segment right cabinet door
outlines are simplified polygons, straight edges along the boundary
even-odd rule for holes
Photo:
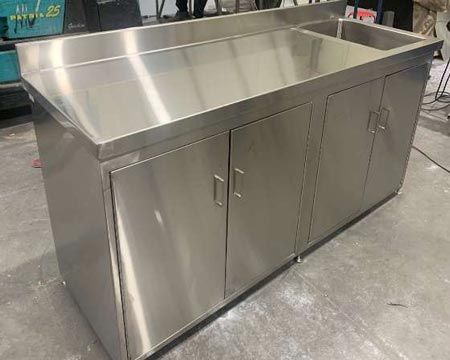
[[[419,67],[411,68],[391,75],[386,78],[377,130],[375,138],[367,180],[363,208],[365,210],[386,198],[400,187],[405,172],[414,133],[416,126],[418,113],[424,88],[428,74],[428,66],[424,65]]]
[[[312,105],[306,104],[232,131],[231,136],[231,154],[227,254],[226,283],[226,294],[228,295],[247,287],[279,266],[290,257],[294,255],[300,198],[306,154],[308,132],[311,115]]]
[[[362,205],[364,193],[364,188],[376,126],[377,116],[383,88],[383,79],[379,79],[333,94],[328,97],[317,178],[310,237],[310,242],[314,242],[323,238],[337,229],[358,213]]]

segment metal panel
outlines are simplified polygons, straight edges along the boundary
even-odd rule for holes
[[[302,28],[330,36],[336,37],[342,39],[381,50],[388,50],[414,43],[426,39],[426,37],[422,37],[412,33],[399,31],[397,29],[372,25],[368,26],[364,23],[356,20],[342,19],[335,19],[333,20],[309,24],[302,26]]]
[[[224,299],[227,193],[229,134],[225,133],[199,142],[149,160],[112,172],[112,186],[114,198],[125,319],[129,356],[133,359],[148,352],[166,339],[192,322]]]
[[[307,156],[304,173],[305,172],[304,182],[302,191],[300,215],[297,234],[296,249],[296,254],[299,254],[308,248],[309,233],[312,217],[312,212],[314,200],[317,172],[319,165],[321,140],[325,118],[327,97],[320,95],[312,99],[313,107],[308,142]],[[345,83],[339,85],[345,87]]]
[[[362,203],[364,188],[376,124],[376,115],[378,110],[382,92],[383,80],[376,80],[332,95],[328,98],[322,143],[312,220],[310,242],[316,241],[332,231],[360,210]]]
[[[249,284],[257,277],[272,270],[294,253],[301,190],[306,153],[308,131],[311,115],[312,105],[309,103],[241,128],[232,131],[231,144],[229,215],[227,250],[227,264],[226,295],[228,296]]]
[[[55,120],[37,104],[34,112],[35,126],[40,158],[43,164],[42,169],[50,217],[60,272],[70,291],[106,349],[113,359],[123,359],[126,354],[121,299],[115,295],[120,292],[113,280],[118,276],[112,259],[105,215],[105,208],[99,163],[60,123]]]
[[[358,46],[327,37],[319,37],[290,30],[279,30],[212,43],[100,62],[29,75],[29,81],[43,86],[43,95],[70,119],[74,126],[83,132],[102,149],[111,155],[129,152],[175,136],[184,134],[191,129],[214,125],[222,121],[221,116],[213,116],[212,120],[205,120],[205,113],[229,106],[227,119],[235,116],[242,119],[241,113],[249,109],[248,104],[239,104],[242,100],[252,98],[326,74],[335,72],[373,59],[374,53]],[[332,62],[326,61],[330,57],[334,58]],[[131,121],[123,121],[124,117]]]
[[[281,8],[243,13],[238,15],[229,15],[192,21],[147,26],[119,31],[112,31],[60,38],[56,40],[47,40],[18,45],[20,57],[22,74],[62,66],[68,66],[93,61],[174,47],[195,43],[214,40],[273,29],[291,26],[311,21],[327,20],[345,15],[346,0],[337,0],[324,3],[310,4],[297,7]],[[88,13],[96,11],[96,5],[94,0],[94,9],[88,6]]]
[[[387,77],[384,90],[380,116],[371,159],[371,163],[368,175],[364,204],[365,209],[379,202],[394,192],[400,187],[406,168],[412,140],[416,127],[418,113],[424,88],[427,80],[428,70],[428,65],[417,67],[405,70]]]
[[[292,26],[337,18],[346,5],[344,1],[332,1],[318,4],[188,22],[74,37],[18,45],[23,84],[33,97],[52,113],[58,112],[61,123],[77,136],[83,137],[98,159],[106,160],[164,142],[199,129],[216,128],[215,134],[248,123],[243,113],[259,114],[259,119],[296,106],[301,95],[351,80],[356,83],[364,82],[385,74],[386,69],[425,55],[429,56],[443,42],[411,34],[407,36],[397,30],[387,30],[370,24],[358,25],[345,21],[348,29],[363,26],[371,31],[363,32],[367,38],[372,33],[393,35],[404,46],[388,51],[384,51],[302,29],[289,30]],[[229,127],[230,119],[241,123]],[[384,39],[390,37],[381,35],[377,39]],[[413,37],[418,42],[410,44]]]

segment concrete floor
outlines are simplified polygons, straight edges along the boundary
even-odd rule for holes
[[[315,359],[450,359],[450,175],[413,149],[402,193],[306,257],[302,264],[295,264],[256,292],[173,348],[157,356],[163,360],[199,359]],[[107,360],[107,355],[62,284],[56,260],[40,170],[31,167],[31,161],[38,157],[33,126],[29,123],[0,130],[0,359],[91,360]],[[450,126],[444,112],[422,114],[414,144],[450,168]],[[444,64],[436,62],[429,87],[434,88]]]

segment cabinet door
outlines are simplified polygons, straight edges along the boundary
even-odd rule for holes
[[[364,204],[364,209],[368,209],[394,192],[400,187],[405,171],[415,129],[423,91],[426,83],[428,72],[428,65],[413,68],[388,76],[386,79],[381,108],[379,123],[373,149],[370,168],[368,175]]]
[[[337,229],[350,218],[358,213],[362,205],[364,189],[376,124],[383,85],[384,80],[380,79],[328,96],[317,179],[310,237],[310,242],[319,240]]]
[[[227,250],[227,263],[226,294],[229,295],[249,285],[280,265],[294,253],[300,198],[306,154],[308,132],[312,106],[310,103],[235,130],[231,133],[231,149],[229,215]]]
[[[146,161],[112,172],[112,181],[115,209],[123,303],[129,355],[133,359],[145,353],[203,314],[224,299],[225,271],[227,193],[229,133],[213,137]]]

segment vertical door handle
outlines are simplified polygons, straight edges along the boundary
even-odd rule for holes
[[[234,167],[233,178],[233,195],[239,198],[242,198],[243,179],[243,175],[246,174],[241,169],[235,168]]]
[[[223,206],[224,202],[224,186],[225,182],[224,179],[217,175],[214,175],[214,202],[219,206]]]
[[[382,108],[381,110],[379,124],[378,122],[378,127],[383,130],[386,130],[388,122],[390,115],[390,110],[385,108]]]
[[[380,113],[377,111],[370,111],[369,115],[368,130],[370,133],[374,134],[376,133],[377,123],[380,116]]]

